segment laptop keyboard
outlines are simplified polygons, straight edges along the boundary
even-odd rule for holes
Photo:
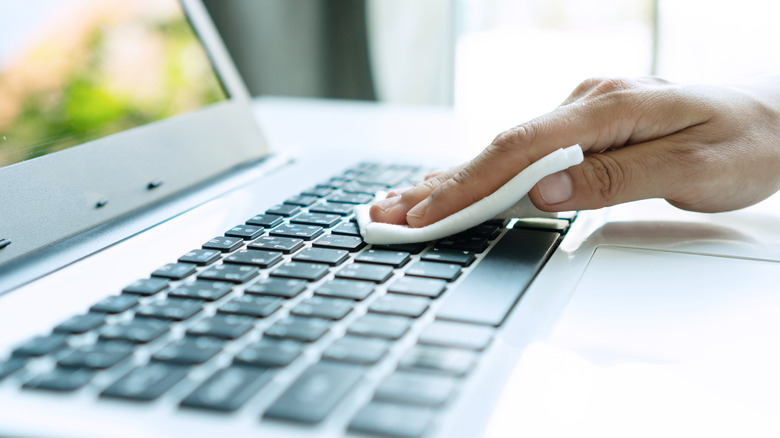
[[[571,220],[517,221],[510,230],[503,221],[489,221],[460,234],[434,242],[397,245],[365,245],[351,213],[355,205],[373,202],[374,192],[413,183],[425,175],[419,168],[363,163],[250,218],[124,288],[119,295],[110,296],[54,327],[51,332],[22,343],[0,365],[0,380],[10,376],[26,389],[65,393],[90,389],[102,398],[150,402],[180,388],[174,401],[183,409],[231,412],[244,408],[251,399],[263,393],[273,381],[290,382],[258,414],[264,419],[318,425],[362,385],[371,394],[343,426],[351,432],[393,437],[418,437],[426,434],[475,368],[509,311],[557,245]],[[372,372],[380,378],[365,379]]]

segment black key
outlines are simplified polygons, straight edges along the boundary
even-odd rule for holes
[[[413,371],[432,372],[445,375],[462,376],[468,373],[472,368],[477,357],[471,351],[431,346],[416,345],[402,357],[399,363],[398,368]]]
[[[319,197],[323,197],[327,196],[333,192],[333,190],[331,187],[323,185],[319,185],[305,190],[300,194]]]
[[[269,236],[264,236],[259,238],[250,244],[248,245],[249,249],[255,249],[281,252],[286,254],[294,252],[304,246],[303,240],[298,238],[275,237]]]
[[[518,220],[513,224],[513,228],[519,228],[546,231],[554,231],[563,234],[567,231],[571,224],[568,219],[544,218],[523,218]]]
[[[442,321],[435,321],[425,328],[417,341],[421,344],[425,344],[476,350],[483,350],[491,342],[493,335],[493,329],[488,327],[454,322]]]
[[[501,230],[501,226],[497,224],[493,223],[483,223],[467,230],[462,233],[464,235],[469,235],[485,237],[489,240],[493,240],[500,234]]]
[[[57,368],[45,374],[38,375],[22,385],[24,388],[33,389],[41,389],[62,392],[69,392],[77,390],[87,384],[91,379],[93,375],[92,371],[84,369],[74,369]]]
[[[382,283],[388,280],[393,274],[393,268],[389,266],[364,264],[358,263],[354,263],[344,266],[340,271],[336,273],[336,277],[348,279],[372,281],[376,283]]]
[[[383,191],[387,189],[386,185],[380,184],[367,184],[356,182],[350,182],[342,187],[342,191],[346,193],[353,193],[368,194],[372,195],[379,191]]]
[[[1,380],[10,375],[23,368],[25,364],[25,359],[18,357],[13,357],[5,361],[0,362],[0,380]]]
[[[393,294],[387,294],[374,301],[369,308],[370,313],[371,312],[412,317],[418,317],[424,313],[429,304],[429,300],[425,298],[399,295]]]
[[[297,195],[292,197],[285,200],[283,204],[294,205],[303,207],[307,207],[318,201],[318,198],[315,196],[301,195]]]
[[[410,259],[410,254],[406,252],[381,250],[375,249],[370,249],[361,253],[356,257],[356,261],[368,263],[388,265],[397,268],[404,266]]]
[[[389,348],[389,343],[385,340],[362,337],[346,336],[339,339],[329,346],[323,353],[323,358],[336,361],[370,365],[379,362],[385,355]]]
[[[301,262],[324,263],[333,266],[339,265],[349,258],[349,252],[345,250],[322,248],[306,248],[293,257],[293,260]]]
[[[101,300],[90,308],[90,311],[95,312],[99,312],[111,314],[115,314],[123,312],[137,305],[139,298],[134,295],[120,295],[118,296],[110,296]]]
[[[348,222],[339,225],[330,232],[333,234],[340,235],[355,236],[360,237],[360,231],[358,226],[356,223]]]
[[[168,344],[152,355],[152,359],[157,361],[185,365],[190,365],[201,364],[212,358],[220,352],[223,346],[223,341],[209,337],[186,337]]]
[[[221,257],[221,251],[209,249],[198,249],[190,251],[178,259],[179,262],[195,264],[201,266],[205,266],[215,262]]]
[[[426,406],[441,406],[447,403],[453,396],[457,382],[452,377],[396,371],[385,379],[376,390],[374,398],[377,400]]]
[[[514,229],[509,229],[504,236],[458,287],[449,292],[448,300],[439,311],[436,318],[497,326],[500,325],[553,251],[560,237],[559,233]]]
[[[225,233],[225,236],[234,237],[240,238],[244,240],[253,240],[260,236],[264,233],[264,228],[260,226],[254,225],[239,225],[232,228]]]
[[[147,343],[165,334],[169,329],[168,324],[162,321],[147,319],[133,319],[135,320],[121,322],[116,324],[107,326],[100,335],[100,339],[108,341],[115,340],[136,343]]]
[[[167,287],[169,280],[162,278],[152,278],[148,279],[138,280],[121,290],[125,293],[135,294],[147,296],[155,294],[161,291]]]
[[[298,215],[290,220],[290,222],[295,224],[314,225],[329,228],[340,222],[341,216],[333,214],[311,213],[304,213]]]
[[[314,247],[320,247],[338,249],[346,250],[352,252],[362,249],[365,245],[360,237],[340,235],[332,235],[326,235],[312,243]]]
[[[468,251],[449,249],[433,248],[422,255],[421,259],[425,261],[448,263],[457,264],[461,266],[469,266],[476,258],[475,254]]]
[[[100,395],[106,397],[128,399],[140,401],[150,401],[158,398],[164,393],[185,377],[187,373],[187,368],[180,366],[158,362],[151,362],[146,365],[134,369],[104,390]]]
[[[187,319],[201,311],[203,303],[199,300],[195,300],[178,298],[166,298],[166,299],[152,302],[141,308],[137,311],[136,316],[159,319],[163,320],[180,321]]]
[[[250,317],[246,316],[226,314],[217,314],[217,315],[201,320],[187,330],[187,335],[198,336],[207,336],[225,339],[235,339],[245,334],[254,327],[254,319]]]
[[[272,374],[268,369],[231,366],[219,370],[211,376],[181,402],[181,406],[227,412],[234,411],[238,409],[256,393],[271,380]]]
[[[427,246],[427,243],[422,242],[420,243],[394,244],[388,245],[375,245],[371,248],[376,249],[380,249],[384,250],[393,251],[407,252],[413,254],[418,254],[424,250]]]
[[[279,252],[259,250],[251,249],[238,251],[225,258],[224,263],[231,264],[240,264],[251,265],[263,268],[267,268],[274,265],[283,259]]]
[[[68,368],[77,368],[106,369],[113,366],[132,355],[133,350],[132,345],[124,342],[98,342],[98,343],[78,348],[62,358],[57,362],[60,366]]]
[[[376,435],[393,438],[418,438],[423,436],[429,428],[435,413],[429,409],[421,408],[417,406],[407,406],[375,401],[374,400],[358,412],[349,425],[349,430],[358,433]]]
[[[275,278],[267,278],[259,281],[246,289],[245,293],[251,294],[275,296],[287,298],[292,298],[298,295],[305,290],[308,283],[303,280]]]
[[[357,384],[366,372],[360,367],[347,364],[332,362],[320,362],[315,364],[303,373],[271,406],[265,413],[265,417],[314,424],[321,422],[336,406]]]
[[[234,363],[263,367],[283,367],[288,365],[301,355],[303,351],[303,345],[297,342],[286,340],[281,340],[264,337],[259,341],[245,347],[238,353],[234,359]]]
[[[159,268],[151,274],[154,277],[158,277],[167,278],[173,280],[180,280],[196,272],[196,268],[194,264],[186,263],[170,263]]]
[[[418,261],[406,271],[406,275],[431,278],[436,278],[448,281],[449,282],[453,281],[460,276],[461,270],[460,265],[422,261]]]
[[[265,335],[270,337],[295,340],[305,342],[313,342],[321,338],[329,329],[330,323],[326,320],[314,318],[288,317],[277,322],[266,330]]]
[[[292,216],[300,212],[301,208],[297,206],[289,204],[281,204],[273,207],[265,211],[266,214],[288,217]]]
[[[393,187],[405,179],[411,172],[409,169],[403,169],[386,168],[368,173],[361,176],[357,179],[358,182],[368,184],[379,184],[383,185],[387,188]]]
[[[480,253],[484,251],[489,246],[489,242],[487,238],[479,236],[456,236],[453,238],[447,238],[438,241],[435,246],[441,249],[452,249],[470,251]]]
[[[420,278],[404,276],[396,281],[388,287],[388,292],[424,296],[430,298],[438,298],[446,288],[446,282],[438,279]]]
[[[198,278],[203,280],[224,281],[240,284],[244,283],[257,276],[259,272],[257,268],[253,266],[241,265],[223,264],[214,266],[202,272],[198,276]]]
[[[66,345],[67,335],[63,334],[53,334],[46,336],[38,336],[28,340],[13,351],[13,356],[20,357],[38,357],[46,355],[58,350]]]
[[[309,211],[314,213],[335,214],[342,216],[347,216],[353,213],[354,206],[350,204],[330,203],[324,202],[326,203],[320,203],[309,207]]]
[[[104,320],[104,315],[95,313],[86,313],[88,314],[74,316],[65,321],[54,328],[54,332],[77,334],[85,333],[103,324]]]
[[[348,328],[348,333],[354,335],[396,340],[403,336],[408,330],[411,324],[411,320],[405,317],[369,313],[354,321]]]
[[[277,298],[261,296],[244,295],[233,299],[220,307],[218,311],[224,313],[249,316],[259,318],[267,317],[280,308],[282,304],[282,300]]]
[[[272,214],[260,214],[253,217],[246,221],[246,224],[260,226],[266,228],[272,228],[282,223],[283,221],[283,216]]]
[[[329,180],[325,185],[335,189],[342,187],[348,183],[350,181],[346,179],[338,177],[333,177],[329,179]]]
[[[304,300],[292,309],[291,313],[296,315],[303,316],[337,320],[341,319],[351,311],[354,304],[353,301],[338,299],[317,296]]]
[[[318,295],[356,300],[362,300],[368,297],[375,289],[375,284],[372,282],[338,279],[334,279],[326,282],[319,287],[314,293]]]
[[[329,266],[324,264],[293,262],[287,262],[276,269],[269,275],[276,277],[296,278],[311,281],[316,281],[327,275]]]
[[[238,237],[219,236],[214,238],[203,244],[202,249],[212,249],[227,253],[235,251],[243,245],[243,239]]]
[[[336,194],[328,198],[328,202],[332,203],[355,204],[365,204],[371,202],[375,196],[369,194],[349,193],[345,193],[343,194]]]
[[[232,291],[232,284],[227,282],[214,282],[198,280],[194,282],[183,284],[175,288],[168,293],[168,297],[175,297],[197,299],[209,301],[214,301],[223,297]]]
[[[323,234],[323,228],[319,226],[290,224],[283,224],[270,231],[270,235],[278,237],[299,238],[308,241],[313,239]]]

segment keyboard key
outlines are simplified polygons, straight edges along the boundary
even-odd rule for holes
[[[489,246],[489,242],[487,238],[479,236],[457,236],[454,238],[448,238],[440,240],[436,243],[436,247],[442,249],[452,249],[470,251],[480,253],[484,251]]]
[[[352,263],[344,267],[336,273],[336,277],[339,278],[370,281],[377,283],[383,283],[393,276],[393,268],[389,266],[364,264],[358,263]]]
[[[164,320],[181,321],[189,318],[201,311],[202,307],[202,302],[198,300],[185,299],[179,298],[166,298],[166,299],[152,302],[141,308],[137,311],[136,315],[142,317],[159,319]]]
[[[316,186],[305,190],[300,194],[319,197],[326,197],[334,191],[331,187],[323,185],[318,185]]]
[[[66,346],[67,336],[64,334],[53,334],[46,336],[38,336],[30,339],[18,347],[13,352],[13,356],[18,357],[39,357],[49,354]]]
[[[298,215],[290,220],[291,223],[298,224],[321,226],[325,228],[329,228],[341,221],[341,216],[333,214],[311,213],[304,213]]]
[[[329,203],[325,202],[326,203],[320,203],[309,207],[309,211],[313,213],[336,214],[342,216],[348,216],[353,213],[354,207],[353,205],[349,204]]]
[[[366,184],[379,184],[383,185],[387,188],[390,188],[396,185],[405,179],[411,172],[409,169],[401,169],[385,168],[377,171],[373,171],[358,177],[357,181]]]
[[[354,335],[387,339],[396,340],[402,337],[408,330],[411,324],[411,320],[405,317],[369,313],[354,321],[348,328],[348,333]]]
[[[348,222],[339,225],[331,231],[332,234],[341,235],[354,236],[359,237],[360,235],[359,227],[356,223]]]
[[[342,191],[346,193],[356,193],[367,194],[372,195],[379,191],[386,191],[387,187],[383,184],[368,184],[356,182],[350,182],[342,187]]]
[[[300,212],[301,208],[295,205],[287,204],[281,204],[273,207],[265,211],[266,214],[288,217],[292,216]]]
[[[25,364],[25,359],[18,357],[13,357],[0,363],[0,380],[1,380],[23,368]]]
[[[260,226],[266,228],[272,228],[282,223],[283,221],[283,216],[272,214],[260,214],[253,217],[246,221],[246,224]]]
[[[449,249],[433,248],[422,255],[421,259],[425,261],[448,263],[457,264],[464,267],[470,265],[476,258],[475,254],[468,251],[457,250]]]
[[[402,357],[398,365],[400,369],[414,371],[431,372],[448,375],[457,376],[463,376],[471,370],[477,357],[472,352],[464,350],[430,346],[416,345]]]
[[[306,248],[294,256],[293,260],[301,262],[324,263],[333,266],[339,265],[349,258],[349,252],[344,250],[321,248]]]
[[[154,277],[158,277],[167,278],[173,280],[180,280],[194,274],[196,271],[195,265],[187,263],[170,263],[159,268],[151,274]]]
[[[425,434],[433,420],[434,414],[431,410],[413,406],[407,406],[373,401],[359,411],[349,425],[349,431],[395,438],[419,438]]]
[[[100,335],[100,339],[108,341],[115,340],[136,343],[147,343],[167,333],[169,329],[168,324],[162,321],[141,318],[122,322],[112,325],[107,326]]]
[[[325,185],[335,189],[342,187],[348,183],[350,181],[346,179],[338,177],[331,177]]]
[[[368,297],[375,289],[375,285],[373,282],[337,279],[326,281],[314,293],[318,295],[356,300],[362,300]]]
[[[264,233],[264,228],[260,226],[254,225],[239,225],[232,228],[225,233],[225,236],[234,237],[240,238],[244,240],[253,240],[260,236]]]
[[[226,282],[214,282],[198,280],[192,283],[183,284],[175,288],[169,292],[168,296],[195,299],[199,299],[209,301],[215,301],[223,297],[232,291],[233,284]]]
[[[276,264],[282,260],[282,256],[279,252],[259,250],[251,249],[238,251],[225,258],[224,264],[240,264],[256,266],[262,268],[267,268]]]
[[[243,239],[238,237],[219,236],[214,238],[203,244],[202,249],[212,249],[220,251],[224,253],[232,252],[240,248],[244,244]]]
[[[371,248],[392,251],[407,252],[413,254],[418,254],[424,250],[429,244],[422,242],[420,243],[394,244],[386,245],[375,245]]]
[[[214,266],[202,272],[197,277],[202,280],[223,281],[239,284],[245,283],[259,274],[259,272],[257,268],[253,266],[241,265],[224,264]]]
[[[353,301],[330,298],[322,297],[317,296],[304,300],[292,309],[291,313],[295,315],[320,318],[335,320],[341,319],[351,311],[354,303]]]
[[[146,365],[134,369],[104,390],[100,395],[104,397],[127,399],[141,401],[149,401],[157,399],[164,393],[185,377],[187,373],[187,368],[182,366],[158,362],[151,362]]]
[[[263,318],[268,316],[282,307],[282,300],[277,298],[262,296],[257,296],[245,295],[233,299],[220,307],[218,311],[224,313],[249,316],[257,318]]]
[[[193,336],[207,336],[225,339],[235,339],[242,336],[254,327],[254,319],[250,317],[246,316],[227,314],[218,314],[214,316],[206,318],[198,322],[187,330],[187,334]]]
[[[249,249],[256,249],[261,250],[276,251],[288,254],[296,251],[304,246],[303,239],[280,237],[264,236],[259,238],[250,244],[249,245]]]
[[[339,235],[326,235],[312,243],[314,247],[330,248],[346,250],[352,252],[358,251],[363,248],[365,244],[360,237]]]
[[[211,376],[181,402],[181,406],[227,412],[237,410],[271,380],[272,374],[268,369],[231,366],[219,370]]]
[[[192,365],[204,363],[219,353],[223,346],[223,342],[217,339],[208,337],[186,337],[168,344],[152,355],[152,359],[162,362],[185,365]]]
[[[488,240],[492,240],[499,236],[501,231],[502,226],[498,224],[487,222],[489,223],[484,223],[471,228],[460,234],[466,235],[479,236],[487,238]]]
[[[329,266],[324,264],[293,262],[287,262],[276,269],[269,275],[276,277],[280,277],[301,279],[309,281],[316,281],[327,275]]]
[[[267,278],[259,281],[246,289],[245,293],[250,294],[276,296],[286,298],[292,298],[298,295],[305,290],[308,283],[304,280],[275,278]]]
[[[405,276],[392,283],[388,288],[388,292],[412,295],[417,295],[432,298],[438,298],[446,288],[447,283],[445,281],[437,279],[423,278]]]
[[[369,306],[369,312],[371,312],[412,317],[418,317],[422,315],[429,306],[429,300],[425,298],[399,295],[393,294],[388,294],[381,297]]]
[[[362,368],[352,365],[333,362],[319,362],[309,368],[277,399],[265,413],[265,417],[312,424],[322,422],[336,406],[357,384],[362,378],[365,372]]]
[[[178,259],[179,262],[195,264],[201,266],[205,266],[213,263],[220,259],[221,255],[221,251],[208,249],[198,249],[190,251]]]
[[[451,377],[407,372],[403,371],[396,371],[385,379],[376,390],[374,398],[378,400],[398,403],[437,407],[446,404],[453,396],[456,386],[456,380]]]
[[[565,219],[545,218],[522,218],[524,219],[519,219],[513,224],[513,228],[519,228],[536,230],[547,231],[554,231],[563,234],[567,231],[571,224],[569,220]]]
[[[34,377],[23,385],[24,388],[33,389],[41,389],[62,392],[69,392],[77,390],[87,384],[91,379],[93,375],[92,371],[84,369],[74,369],[57,368],[47,373]]]
[[[98,342],[98,343],[76,349],[58,361],[60,367],[74,368],[106,369],[111,367],[124,360],[132,355],[133,349],[131,345],[124,342]]]
[[[234,363],[263,367],[283,367],[288,365],[301,355],[303,351],[303,345],[297,342],[286,340],[281,340],[269,338],[262,338],[261,340],[245,347],[238,353],[234,359]]]
[[[265,334],[270,337],[295,340],[305,342],[313,342],[321,338],[329,329],[330,323],[326,320],[314,318],[289,317],[279,321],[267,329]]]
[[[424,329],[417,341],[421,344],[425,344],[476,350],[483,350],[491,342],[493,335],[493,329],[487,327],[461,323],[444,321],[435,321]]]
[[[363,337],[346,336],[339,339],[329,346],[323,353],[323,358],[330,360],[368,365],[375,364],[383,358],[389,349],[389,343],[383,340]]]
[[[460,265],[422,261],[418,261],[409,268],[406,272],[406,276],[413,276],[442,279],[449,282],[453,281],[459,277],[461,272]]]
[[[155,294],[163,290],[167,287],[169,280],[162,278],[152,278],[148,279],[137,280],[123,289],[121,292],[147,296]]]
[[[356,261],[368,263],[388,265],[397,268],[404,266],[410,259],[410,253],[397,251],[390,251],[374,249],[370,249],[361,253],[356,257]]]
[[[293,238],[299,238],[308,241],[313,239],[323,234],[323,228],[319,226],[290,224],[282,224],[271,231],[270,236]]]
[[[328,198],[328,202],[332,203],[355,204],[365,204],[371,202],[375,196],[369,194],[349,193],[344,193],[342,194],[336,194]]]
[[[300,195],[296,195],[285,200],[283,204],[294,205],[303,207],[307,207],[318,201],[318,199],[316,196]]]
[[[54,328],[54,332],[63,333],[79,334],[87,332],[102,325],[104,322],[104,315],[96,313],[86,313],[88,314],[74,316],[65,321]]]
[[[110,296],[103,299],[91,307],[90,306],[90,311],[95,312],[99,312],[111,314],[115,314],[123,312],[133,307],[138,304],[139,298],[134,295],[119,295],[117,296]]]

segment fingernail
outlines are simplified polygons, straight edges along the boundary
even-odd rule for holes
[[[417,218],[424,216],[427,211],[430,202],[428,198],[422,201],[410,210],[408,211],[407,216],[411,216]]]
[[[538,186],[540,194],[544,201],[548,204],[557,204],[568,200],[571,198],[573,189],[571,177],[569,175],[566,171],[562,171],[547,176],[539,181]]]
[[[397,205],[400,200],[400,197],[394,197],[390,198],[387,198],[383,200],[379,201],[375,203],[383,212],[387,212],[389,210],[394,206]]]

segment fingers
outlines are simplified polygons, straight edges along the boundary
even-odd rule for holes
[[[407,224],[406,213],[414,206],[424,199],[435,189],[460,169],[454,168],[443,172],[422,182],[414,186],[389,192],[387,198],[372,205],[369,211],[370,215],[372,221],[394,224]]]

